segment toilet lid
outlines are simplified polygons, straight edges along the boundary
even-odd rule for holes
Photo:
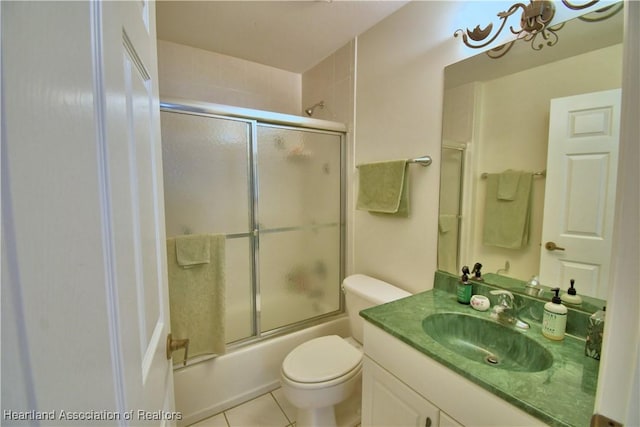
[[[362,359],[362,353],[338,336],[332,335],[313,339],[300,345],[290,352],[285,359],[282,366],[283,372],[287,377],[294,381],[304,383],[315,383],[328,381],[344,375],[358,366]]]

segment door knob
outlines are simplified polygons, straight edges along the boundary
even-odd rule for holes
[[[563,251],[566,249],[558,246],[557,246],[555,242],[549,241],[550,242],[546,242],[545,247],[547,250],[551,251],[560,250],[558,251]]]
[[[171,359],[173,352],[179,349],[184,348],[185,351],[184,354],[183,366],[186,366],[187,360],[189,343],[189,339],[173,339],[170,332],[167,337],[166,346],[166,351],[167,359]]]

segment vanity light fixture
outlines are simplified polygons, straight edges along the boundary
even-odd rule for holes
[[[529,4],[519,3],[514,4],[507,10],[497,14],[501,21],[499,29],[493,35],[493,23],[489,23],[483,30],[478,24],[473,30],[466,30],[459,29],[455,31],[454,37],[462,36],[462,40],[466,46],[477,49],[486,47],[497,39],[505,27],[508,19],[517,12],[521,10],[520,28],[510,27],[510,31],[516,35],[515,39],[505,44],[487,51],[487,55],[493,58],[499,58],[505,55],[517,40],[523,40],[531,43],[532,49],[539,50],[545,46],[552,46],[556,44],[559,38],[556,32],[563,27],[564,23],[553,26],[549,26],[555,14],[555,6],[553,1],[545,0],[529,0]],[[568,0],[561,0],[564,5],[573,10],[585,9],[594,5],[601,0],[594,0],[581,4],[575,4]]]
[[[578,17],[581,21],[588,22],[598,22],[603,21],[613,16],[623,10],[624,4],[623,2],[619,2],[610,5],[587,14]]]

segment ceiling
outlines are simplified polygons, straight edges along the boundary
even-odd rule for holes
[[[406,0],[360,1],[337,0],[333,1],[299,0],[295,1],[180,1],[156,1],[157,35],[159,39],[186,45],[240,58],[294,72],[301,73],[309,69],[345,44],[406,4]]]

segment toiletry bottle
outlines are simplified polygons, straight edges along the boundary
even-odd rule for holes
[[[570,278],[570,287],[567,291],[567,293],[563,294],[561,297],[562,302],[566,304],[575,305],[580,305],[582,302],[582,297],[578,296],[575,287],[574,289],[575,280]]]
[[[547,302],[544,306],[543,320],[542,325],[542,334],[546,337],[552,340],[563,340],[565,332],[567,319],[567,308],[562,303],[562,301],[559,295],[560,288],[553,288],[552,290],[556,295],[552,298],[551,302]]]
[[[600,360],[601,349],[603,337],[605,314],[606,307],[604,307],[590,316],[588,323],[585,347],[585,355],[593,358],[597,360]]]
[[[472,286],[469,280],[469,269],[467,265],[462,268],[462,275],[461,280],[458,284],[457,289],[457,301],[462,304],[470,304],[472,293]]]
[[[481,273],[482,264],[480,263],[475,263],[472,273],[474,274],[473,279],[474,280],[478,281],[482,281],[483,279]]]
[[[543,292],[543,290],[540,286],[538,276],[532,276],[532,277],[525,287],[525,293],[532,296],[542,296]]]

